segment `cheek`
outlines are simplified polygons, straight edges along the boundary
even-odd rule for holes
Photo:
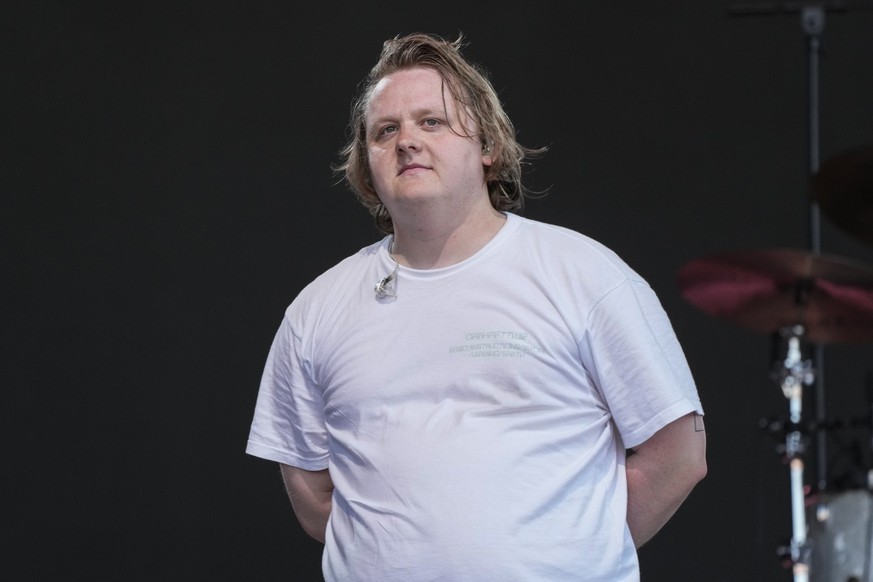
[[[390,158],[388,149],[379,147],[370,147],[368,150],[368,162],[371,172],[388,163],[394,163],[388,158]]]
[[[387,151],[385,148],[373,147],[368,148],[368,163],[371,169],[372,170],[385,163]]]
[[[387,148],[380,146],[370,145],[367,149],[370,160],[375,160],[383,158],[389,150]]]

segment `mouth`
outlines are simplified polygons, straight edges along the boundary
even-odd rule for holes
[[[425,166],[420,164],[408,164],[401,167],[398,173],[398,175],[404,174],[408,171],[416,170],[421,169],[429,169]]]

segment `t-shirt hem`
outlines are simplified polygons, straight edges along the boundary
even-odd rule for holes
[[[328,462],[327,457],[320,459],[304,459],[296,455],[270,447],[254,441],[249,440],[245,449],[246,454],[263,459],[277,462],[283,464],[300,468],[305,470],[316,471],[328,468]]]
[[[655,416],[647,423],[639,429],[627,435],[623,435],[623,439],[626,447],[631,448],[638,446],[653,436],[656,432],[670,423],[690,413],[695,412],[703,416],[702,404],[698,401],[686,400],[682,400],[665,409]]]

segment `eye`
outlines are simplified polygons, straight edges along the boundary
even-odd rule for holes
[[[423,125],[427,127],[437,127],[441,125],[442,121],[438,119],[434,118],[428,118],[423,121]]]
[[[376,133],[377,138],[381,138],[397,131],[397,127],[394,125],[386,125],[378,130],[377,135]]]

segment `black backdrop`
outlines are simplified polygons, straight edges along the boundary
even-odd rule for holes
[[[686,348],[708,414],[710,474],[663,532],[641,551],[643,580],[790,580],[776,559],[776,548],[790,537],[788,474],[775,452],[776,440],[757,427],[761,417],[785,415],[787,402],[770,379],[770,339],[698,311],[682,300],[675,276],[685,262],[715,251],[783,247],[807,250],[807,48],[797,12],[738,17],[722,2],[583,2],[299,3],[270,1],[72,2],[4,2],[0,10],[3,304],[2,327],[2,526],[6,545],[0,570],[6,580],[318,580],[320,545],[307,540],[293,520],[275,465],[243,454],[263,360],[284,308],[302,286],[329,265],[376,238],[370,219],[328,170],[343,140],[350,97],[387,37],[416,30],[468,37],[468,55],[488,68],[525,145],[551,147],[528,175],[530,186],[551,192],[527,205],[526,215],[581,230],[612,247],[649,280],[661,297]],[[873,139],[873,12],[868,7],[827,13],[820,81],[823,160]],[[870,343],[826,345],[828,414],[845,419],[866,411],[865,380],[873,368]],[[873,249],[823,220],[823,251],[873,263]],[[866,436],[838,434],[839,438],[869,446]]]

